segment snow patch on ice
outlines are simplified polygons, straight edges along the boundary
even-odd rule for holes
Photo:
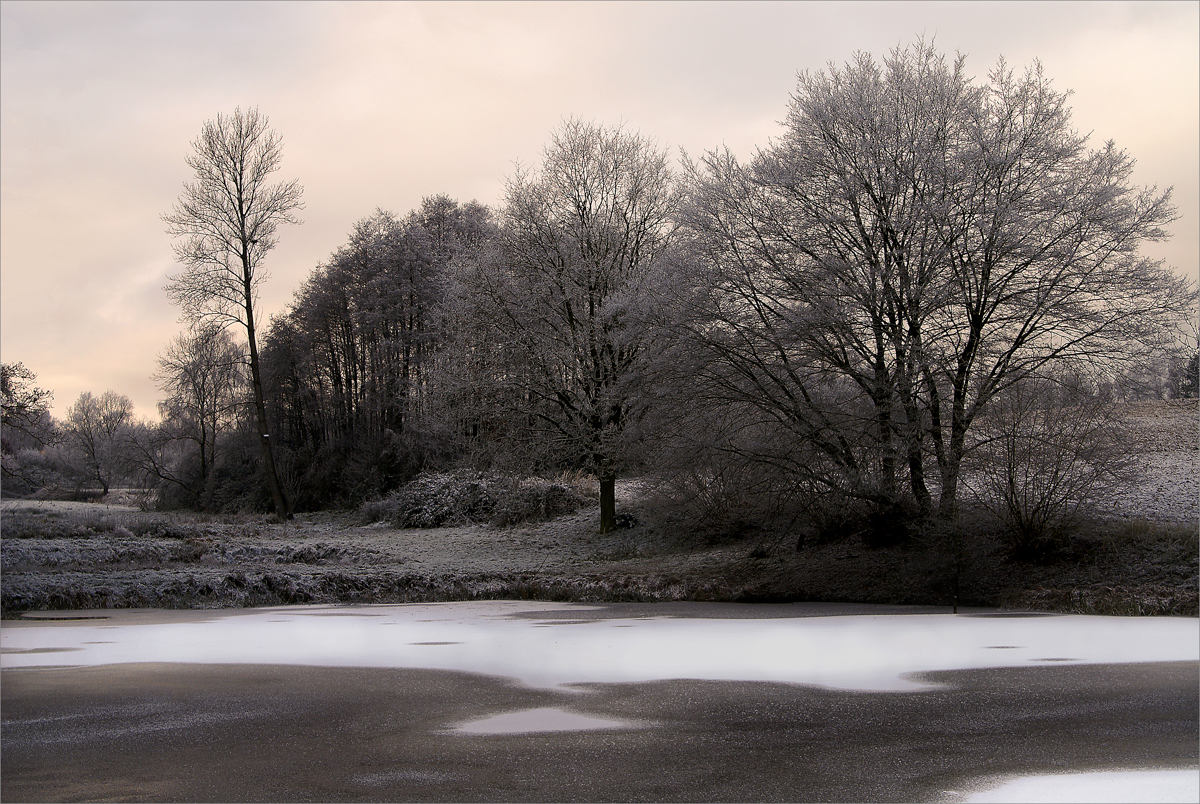
[[[1200,800],[1200,769],[1184,770],[1126,771],[1075,773],[1021,777],[1007,780],[975,792],[960,800],[972,803],[987,803],[1032,804],[1036,802],[1115,802],[1195,802]]]
[[[471,734],[507,734],[593,730],[625,728],[634,727],[638,724],[617,720],[589,717],[565,711],[557,708],[544,707],[533,709],[506,713],[465,723],[453,728],[457,732]]]

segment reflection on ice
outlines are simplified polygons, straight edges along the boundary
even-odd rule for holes
[[[576,684],[650,681],[676,678],[789,682],[845,689],[896,691],[920,689],[926,686],[909,675],[925,671],[1057,664],[1197,660],[1200,656],[1200,629],[1195,619],[1079,616],[993,617],[942,614],[810,616],[802,603],[795,606],[796,616],[755,619],[750,607],[697,608],[703,616],[645,617],[654,607],[591,606],[544,602],[480,601],[433,604],[281,607],[255,610],[106,612],[108,620],[6,621],[0,626],[0,668],[148,662],[281,664],[444,669],[510,677],[534,687],[553,688]]]
[[[1192,802],[1200,801],[1200,769],[1180,770],[1077,773],[1023,777],[1010,780],[993,787],[973,793],[963,800],[967,802],[1007,802],[1014,804],[1041,802]]]
[[[568,712],[560,709],[546,707],[522,711],[506,713],[483,719],[471,721],[460,725],[453,730],[471,734],[506,734],[571,731],[625,728],[632,727],[636,724],[615,720],[589,717]]]

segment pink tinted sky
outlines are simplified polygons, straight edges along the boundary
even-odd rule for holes
[[[857,49],[878,55],[923,35],[947,53],[964,52],[970,73],[983,78],[1001,55],[1020,70],[1038,57],[1058,88],[1074,90],[1075,125],[1099,143],[1111,138],[1138,158],[1137,183],[1173,187],[1181,216],[1171,241],[1146,249],[1193,278],[1200,264],[1200,6],[1195,2],[542,3],[466,2],[71,3],[0,2],[0,358],[24,362],[55,395],[53,411],[60,417],[81,392],[112,389],[131,396],[141,416],[154,417],[159,394],[151,378],[158,354],[183,327],[161,288],[176,269],[162,220],[189,174],[183,159],[204,121],[238,106],[258,106],[285,137],[281,178],[298,178],[305,187],[304,225],[284,230],[266,265],[272,275],[260,298],[263,317],[283,311],[305,276],[344,242],[353,223],[379,207],[403,214],[434,193],[496,205],[514,162],[535,163],[549,133],[567,115],[620,124],[692,154],[725,144],[743,158],[778,135],[797,73],[847,61]]]

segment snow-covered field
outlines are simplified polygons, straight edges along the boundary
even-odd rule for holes
[[[1138,459],[1138,472],[1142,482],[1120,490],[1105,503],[1101,512],[1118,515],[1134,512],[1138,516],[1153,521],[1195,523],[1200,522],[1200,464],[1197,451],[1185,452],[1153,452],[1145,454]]]
[[[1140,483],[1126,487],[1113,496],[1103,510],[1107,513],[1135,516],[1160,521],[1173,521],[1197,524],[1200,520],[1200,413],[1196,400],[1178,400],[1169,402],[1147,403],[1130,403],[1124,407],[1124,421],[1139,451],[1137,466]]]

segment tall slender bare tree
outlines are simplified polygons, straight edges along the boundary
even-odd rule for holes
[[[255,108],[243,112],[239,107],[230,115],[218,115],[215,120],[206,122],[186,163],[194,170],[194,181],[187,182],[171,214],[162,217],[175,241],[174,253],[185,269],[164,288],[173,302],[181,306],[184,320],[194,324],[209,320],[225,326],[239,324],[246,329],[252,388],[266,477],[277,516],[291,516],[275,468],[261,381],[256,334],[256,309],[259,288],[268,275],[261,265],[266,254],[276,243],[278,225],[300,223],[295,213],[302,208],[302,188],[296,179],[271,184],[271,175],[278,170],[282,152],[282,136],[268,127],[268,118]]]

